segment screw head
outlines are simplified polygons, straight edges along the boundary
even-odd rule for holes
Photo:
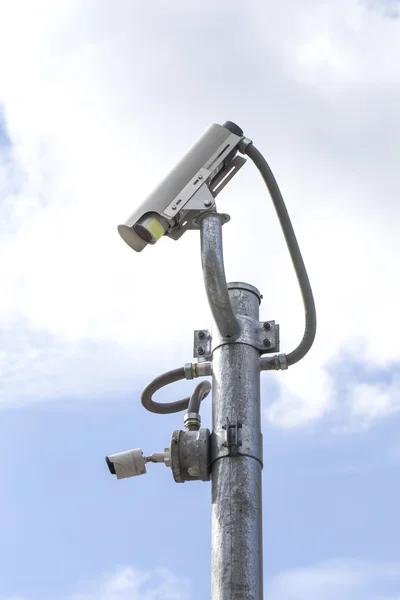
[[[176,210],[177,206],[176,205],[172,205],[171,209],[172,207],[172,210]]]
[[[267,331],[269,331],[271,328],[271,324],[269,322],[265,322],[263,325],[264,329]]]
[[[264,346],[267,347],[271,346],[271,343],[269,339],[265,338],[263,341]]]
[[[203,347],[200,346],[197,348],[197,352],[199,356],[204,355],[205,351]]]
[[[198,336],[200,339],[204,339],[206,335],[204,331],[200,331],[198,332]]]
[[[209,200],[205,200],[207,201],[204,201],[204,206],[206,207],[210,207],[212,204],[213,203]]]
[[[200,175],[198,175],[198,179],[201,180],[203,179],[203,177],[200,173]]]

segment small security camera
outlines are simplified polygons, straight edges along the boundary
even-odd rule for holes
[[[110,471],[112,474],[116,475],[117,479],[121,479],[146,474],[145,458],[144,458],[142,450],[138,448],[139,449],[134,449],[112,455],[106,457],[106,461]]]
[[[162,463],[169,468],[170,464],[170,449],[166,448],[163,452],[159,452],[153,453],[149,456],[144,456],[143,451],[139,448],[134,449],[111,455],[105,457],[106,461],[111,474],[116,475],[117,479],[127,478],[147,474],[146,465],[148,463]]]
[[[215,207],[215,198],[246,161],[242,156],[237,155],[239,142],[243,139],[243,132],[237,125],[228,121],[223,126],[216,124],[211,125],[169,174],[144,201],[123,225],[118,225],[118,231],[126,243],[135,251],[140,252],[149,244],[154,244],[164,235],[177,240],[189,229],[197,228],[196,219],[200,214]]]

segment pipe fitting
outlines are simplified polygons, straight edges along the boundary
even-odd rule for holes
[[[253,144],[252,140],[247,137],[243,137],[239,143],[238,146],[239,153],[246,154],[246,151],[249,145]]]
[[[287,370],[289,365],[286,354],[281,354],[271,357],[261,358],[260,363],[260,371],[281,370]]]
[[[200,363],[187,363],[184,365],[185,379],[190,380],[197,378],[205,376],[212,376],[212,363],[209,361],[205,361]]]
[[[192,363],[187,363],[184,365],[184,369],[185,377],[187,380],[191,380],[198,376],[196,374],[195,365]]]
[[[288,365],[287,356],[286,354],[279,354],[274,357],[275,363],[275,370],[286,370],[288,369]]]
[[[203,362],[199,363],[194,363],[195,377],[212,376],[212,362],[208,361]]]
[[[193,412],[189,412],[185,414],[184,419],[184,426],[186,430],[192,431],[199,430],[201,426],[201,418],[199,413]]]

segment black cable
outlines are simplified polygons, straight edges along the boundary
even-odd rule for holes
[[[251,142],[244,151],[254,163],[258,169],[266,184],[270,194],[278,216],[293,264],[299,284],[303,300],[305,313],[305,329],[303,337],[299,345],[293,351],[286,355],[288,366],[295,364],[303,358],[310,349],[314,341],[316,333],[316,313],[313,295],[306,269],[288,212],[278,185],[272,172],[267,162],[263,156]]]

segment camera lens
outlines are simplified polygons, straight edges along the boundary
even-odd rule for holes
[[[136,234],[142,239],[148,243],[155,244],[164,234],[168,226],[166,221],[156,213],[148,213],[137,221],[133,227]]]
[[[153,237],[149,231],[142,225],[140,223],[136,223],[133,228],[136,234],[140,237],[145,241],[149,243],[154,243],[153,241]]]

